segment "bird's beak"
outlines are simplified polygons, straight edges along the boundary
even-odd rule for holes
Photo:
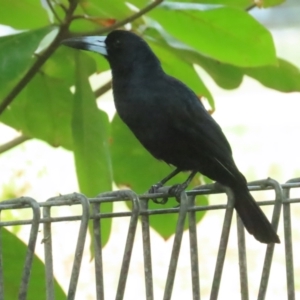
[[[105,56],[108,56],[105,42],[106,36],[87,36],[85,37],[76,37],[63,40],[61,43],[65,45],[73,48],[91,51],[99,53]]]

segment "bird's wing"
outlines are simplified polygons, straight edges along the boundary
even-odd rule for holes
[[[171,125],[181,134],[181,138],[185,140],[188,146],[193,148],[198,155],[202,157],[206,156],[212,159],[234,177],[236,172],[236,167],[233,161],[231,148],[222,130],[215,120],[211,117],[193,91],[192,91],[180,82],[175,79],[172,83],[177,91],[176,99],[172,99],[174,104],[169,107],[168,112],[170,120],[174,120]]]

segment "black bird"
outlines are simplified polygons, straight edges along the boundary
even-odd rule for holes
[[[94,36],[70,38],[61,42],[66,45],[75,48],[92,51],[102,54],[109,62],[112,72],[112,85],[115,104],[117,111],[124,122],[130,129],[141,143],[154,157],[167,163],[174,165],[177,169],[157,185],[161,186],[167,181],[181,171],[192,171],[187,181],[175,188],[177,192],[187,187],[194,175],[198,172],[230,188],[234,194],[235,202],[235,208],[249,233],[262,243],[280,243],[279,238],[273,229],[270,223],[249,192],[245,177],[240,173],[233,160],[231,148],[220,127],[206,110],[194,92],[180,81],[168,75],[164,72],[158,59],[144,40],[135,34],[127,31],[117,30],[105,36]]]

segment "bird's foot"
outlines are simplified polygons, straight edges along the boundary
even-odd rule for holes
[[[152,185],[149,190],[148,193],[151,194],[159,193],[159,189],[164,186],[163,185],[162,183],[158,183],[153,185]],[[167,203],[169,198],[165,197],[161,199],[155,198],[151,200],[154,202],[154,203],[163,205]]]
[[[170,186],[169,192],[168,190],[169,195],[174,196],[179,203],[180,203],[181,195],[182,192],[187,188],[187,184],[185,183],[181,184],[176,184],[171,187]]]
[[[163,185],[161,183],[157,183],[157,184],[152,185],[149,190],[148,193],[152,194],[154,193],[158,193],[159,191],[158,192],[159,188],[161,188]]]

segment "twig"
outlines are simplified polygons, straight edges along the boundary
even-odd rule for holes
[[[56,12],[53,6],[52,5],[51,0],[46,0],[47,3],[50,9],[57,21],[58,21],[61,25],[62,21]]]
[[[90,21],[91,19],[91,21],[95,20],[99,20],[100,18],[98,17],[86,15],[74,15],[73,17],[72,15],[72,20],[82,19]]]
[[[32,138],[22,135],[2,145],[0,145],[0,154],[7,151],[16,146]]]
[[[132,22],[140,17],[150,11],[163,2],[163,0],[156,0],[138,12],[118,22],[117,22],[111,26],[103,28],[100,29],[95,31],[83,32],[79,34],[75,33],[74,34],[70,34],[70,36],[79,36],[94,35],[98,35],[106,33],[118,28],[128,23]]]
[[[111,89],[112,80],[111,82],[111,80],[109,81],[95,91],[94,92],[95,97],[97,98],[101,96],[109,90]]]
[[[257,4],[255,3],[253,4],[252,4],[245,9],[246,12],[247,10],[247,12],[251,10],[256,7],[257,7]]]
[[[50,45],[45,51],[45,52],[41,54],[24,76],[18,83],[4,99],[0,105],[0,115],[13,100],[22,90],[30,81],[38,71],[40,68],[55,51],[59,46],[61,41],[65,36],[68,30],[69,24],[70,24],[72,15],[77,5],[77,0],[72,0],[69,7],[64,20],[61,25],[58,33],[56,37]]]

